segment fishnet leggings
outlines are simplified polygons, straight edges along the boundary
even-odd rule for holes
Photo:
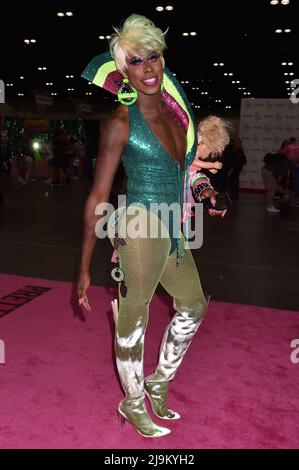
[[[127,288],[127,295],[123,298],[119,293],[119,313],[116,328],[116,357],[118,369],[123,386],[127,396],[134,397],[143,396],[143,366],[144,334],[147,326],[149,305],[159,282],[174,299],[177,311],[184,310],[187,325],[182,325],[181,329],[189,329],[190,322],[194,324],[192,334],[188,336],[188,344],[182,349],[182,355],[189,345],[201,317],[206,307],[206,301],[204,297],[197,269],[191,251],[187,250],[177,266],[176,259],[176,251],[170,254],[171,242],[169,235],[165,238],[132,238],[121,235],[127,243],[119,248],[119,265],[125,275],[125,281]],[[165,227],[161,221],[156,215],[148,211],[144,211],[147,226],[154,221],[159,224],[159,230],[167,235]],[[122,224],[126,219],[127,227],[134,216],[126,215],[121,222]],[[170,368],[172,372],[172,379],[176,368],[173,363]],[[184,240],[182,235],[180,241],[182,249]],[[170,379],[164,371],[165,380]],[[177,362],[179,366],[182,358]],[[110,237],[112,243],[115,241]],[[185,321],[184,317],[180,322]]]

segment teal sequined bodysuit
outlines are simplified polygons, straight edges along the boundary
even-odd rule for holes
[[[182,205],[183,183],[183,175],[179,162],[173,159],[151,130],[146,122],[136,104],[129,106],[129,131],[128,142],[122,158],[127,177],[127,205],[141,203],[143,203],[149,211],[151,203],[171,205],[173,203],[178,203],[180,210],[169,212],[169,225],[168,229],[171,240],[170,254],[178,247],[179,242],[181,209]],[[175,222],[177,223],[173,224],[173,217],[176,217]],[[161,214],[157,212],[156,213],[161,219]]]

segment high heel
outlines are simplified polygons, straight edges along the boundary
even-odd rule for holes
[[[162,382],[154,382],[145,380],[144,385],[144,390],[147,397],[154,413],[158,418],[168,420],[175,420],[180,419],[180,415],[176,412],[172,410],[167,408],[167,400],[168,386],[169,382],[166,381]]]
[[[168,429],[155,424],[150,417],[146,409],[144,401],[144,396],[140,398],[123,399],[118,406],[118,410],[120,422],[121,427],[123,427],[126,420],[135,428],[138,433],[144,437],[150,438],[161,437],[166,435],[172,432]]]
[[[121,428],[122,428],[126,425],[125,424],[126,421],[124,417],[118,409],[118,411],[119,423]]]

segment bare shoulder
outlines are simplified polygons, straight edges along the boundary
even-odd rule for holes
[[[129,130],[129,126],[128,111],[125,106],[119,106],[116,110],[111,113],[106,120],[101,133],[101,140],[104,146],[116,146],[120,144],[126,144]]]

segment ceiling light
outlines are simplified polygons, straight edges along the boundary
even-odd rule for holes
[[[57,93],[56,92],[52,92],[51,95],[52,96],[57,96]]]
[[[110,39],[112,37],[110,35],[106,35],[106,39]]]
[[[286,33],[291,33],[291,29],[288,28],[283,31]]]
[[[293,62],[289,62],[288,65],[291,66],[293,65]]]
[[[224,63],[219,63],[219,66],[224,66]]]
[[[24,96],[24,93],[18,93],[18,96]]]
[[[57,15],[59,17],[63,17],[66,15],[62,12],[58,12]]]
[[[277,29],[276,28],[275,33],[282,33],[282,29]]]
[[[181,34],[184,36],[189,36],[189,33],[185,32]]]
[[[275,5],[279,4],[279,0],[271,0],[270,3],[271,5]]]
[[[11,83],[7,83],[6,86],[8,87],[10,87],[15,86]]]
[[[282,62],[282,65],[285,66],[288,64],[286,62]]]
[[[30,40],[29,39],[25,39],[24,41],[26,44],[30,44]]]
[[[230,73],[227,75],[232,76],[233,76],[233,73]]]
[[[156,10],[159,11],[163,11],[164,9],[164,7],[163,6],[160,6],[156,7]]]
[[[24,79],[24,76],[21,76],[18,78],[23,79]]]
[[[198,34],[195,32],[191,32],[190,35],[192,36],[196,36]]]
[[[69,11],[65,13],[66,16],[71,17],[73,16],[73,12]]]
[[[281,0],[281,4],[284,5],[288,5],[290,3],[289,0]]]
[[[31,39],[30,42],[32,43],[36,43],[36,39]]]
[[[173,10],[173,6],[167,6],[164,8],[168,11],[172,11]]]

